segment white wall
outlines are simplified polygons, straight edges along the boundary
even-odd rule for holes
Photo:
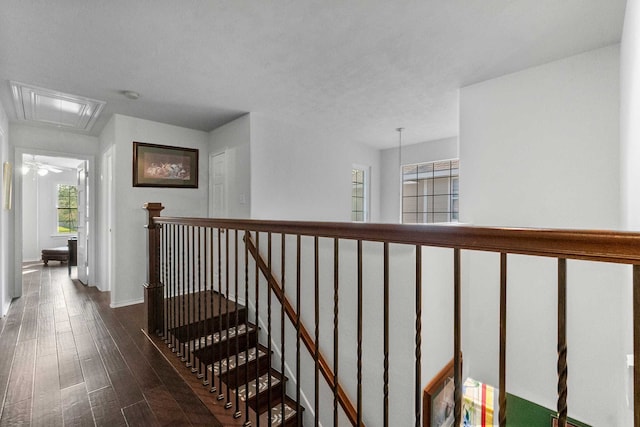
[[[301,220],[351,221],[351,172],[353,163],[371,167],[371,222],[379,222],[379,188],[380,182],[379,151],[364,145],[353,144],[349,141],[328,138],[306,129],[294,123],[288,123],[274,118],[262,113],[251,113],[251,210],[253,218],[268,219]]]
[[[250,146],[251,138],[251,115],[247,114],[210,132],[210,154],[215,155],[224,152],[226,156],[226,180],[225,184],[226,208],[226,218],[249,218],[251,214],[251,184],[250,180],[251,172]]]
[[[0,189],[0,195],[2,202],[0,209],[0,316],[4,316],[7,313],[13,292],[14,273],[12,267],[14,263],[12,247],[13,245],[13,236],[11,224],[11,211],[6,210],[4,206],[4,193],[2,189],[4,185],[3,180]],[[8,138],[9,136],[9,130],[7,117],[2,105],[0,103],[0,165],[4,165],[5,162],[11,162]]]
[[[67,246],[67,239],[73,235],[61,235],[57,234],[56,209],[57,185],[61,184],[68,185],[77,185],[77,171],[64,171],[58,174],[50,173],[44,176],[40,176],[31,169],[27,174],[22,176],[22,184],[23,233],[22,238],[23,244],[22,261],[28,261],[41,260],[41,249],[63,246]]]
[[[460,202],[461,221],[478,225],[614,229],[620,227],[619,154],[619,47],[610,46],[464,88],[460,92]],[[624,389],[623,312],[629,309],[623,283],[623,269],[568,261],[569,415],[594,425],[624,425]],[[556,270],[555,261],[511,256],[508,307],[507,391],[551,408],[555,407],[556,391]],[[463,343],[465,370],[481,380],[497,385],[498,351],[498,255],[467,254],[464,260]]]
[[[31,126],[15,122],[11,122],[10,127],[11,136],[10,142],[13,147],[17,147],[27,150],[32,149],[38,152],[65,153],[88,155],[96,155],[98,148],[98,138],[93,136],[59,130],[54,128]]]
[[[381,160],[380,152],[365,146],[353,146],[342,141],[328,140],[301,127],[260,114],[251,113],[251,178],[252,214],[254,218],[343,221],[350,221],[351,169],[354,163],[371,167],[372,222],[381,221],[380,208],[390,202],[379,194],[390,178],[385,169],[392,168],[397,172],[397,157],[393,159],[393,149],[382,155],[388,161]],[[392,319],[391,392],[393,420],[401,426],[412,422],[412,402],[404,399],[412,387],[414,355],[414,277],[415,267],[412,263],[413,248],[391,247],[394,291],[390,310]],[[451,283],[453,257],[450,249],[425,249],[423,260],[426,286],[423,295],[423,332],[422,367],[423,385],[444,366],[453,354],[452,332],[453,328]],[[365,423],[378,426],[382,417],[381,336],[379,332],[382,326],[381,245],[366,245],[365,291],[366,306],[364,323],[375,327],[365,328],[363,368],[367,386],[364,391]],[[356,394],[354,349],[357,300],[355,282],[357,268],[354,262],[353,242],[342,242],[340,266],[341,360],[342,383],[353,400]],[[415,162],[457,157],[457,138],[410,146],[404,153]],[[326,267],[332,263],[331,245],[324,241],[320,244],[322,301],[331,301],[332,268]],[[307,326],[313,326],[313,278],[308,276],[302,279],[304,293],[302,315]],[[313,399],[313,368],[309,361],[303,358],[304,375],[301,381],[306,398]],[[331,331],[333,310],[330,305],[322,305],[321,331]],[[312,249],[306,246],[302,249],[304,261],[303,274],[310,274],[313,270],[309,256]],[[331,365],[332,359],[330,334],[319,344]],[[321,409],[331,406],[330,393],[321,393]],[[286,292],[295,299],[295,291],[290,288]],[[290,277],[286,282],[295,284],[295,277]],[[394,205],[398,206],[397,195],[394,191]],[[332,421],[322,418],[323,425]],[[329,419],[331,411],[325,411]]]
[[[384,201],[381,205],[381,214],[380,219],[382,222],[395,223],[400,223],[400,173],[399,168],[398,147],[389,149],[382,150],[380,157],[381,180],[380,187],[380,200]],[[402,165],[428,162],[458,158],[458,137],[448,138],[404,146],[402,148]]]
[[[620,74],[620,170],[622,214],[622,227],[627,230],[634,231],[640,231],[640,169],[638,165],[640,160],[640,107],[640,4],[637,0],[627,0],[625,19],[621,43]],[[624,349],[629,355],[633,353],[633,326],[632,316],[630,310],[624,310],[623,315],[625,328],[624,333]],[[627,302],[632,300],[631,273],[627,272],[625,292]],[[631,411],[626,411],[627,418],[624,425],[632,425],[632,418]]]
[[[621,160],[620,169],[621,173],[622,223],[625,228],[631,230],[640,230],[640,169],[637,162],[640,158],[640,125],[638,119],[640,115],[640,55],[640,6],[636,0],[628,0],[626,9],[624,29],[621,45],[621,107],[620,111],[621,119]]]
[[[111,306],[116,307],[141,302],[143,298],[143,285],[146,280],[146,225],[147,212],[142,208],[145,202],[161,202],[165,208],[161,215],[169,216],[206,217],[208,204],[207,161],[209,150],[209,135],[205,132],[119,115],[115,115],[114,120],[113,144],[115,148],[114,179],[115,203],[115,217],[113,235],[114,258],[113,262],[116,267],[111,292]],[[132,177],[133,141],[199,149],[199,188],[191,189],[132,187]],[[109,148],[109,141],[103,139],[101,146],[102,151]]]

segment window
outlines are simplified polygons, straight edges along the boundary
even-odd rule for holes
[[[77,233],[78,213],[78,195],[77,186],[73,185],[60,185],[57,186],[57,232],[61,234],[73,233]]]
[[[352,170],[352,203],[351,220],[356,221],[363,222],[367,220],[367,212],[366,181],[367,177],[365,172],[366,168],[354,166]]]
[[[402,223],[430,223],[453,222],[458,220],[459,206],[459,161],[456,159],[443,161],[402,166]]]

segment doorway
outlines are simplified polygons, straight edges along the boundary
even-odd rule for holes
[[[22,262],[27,261],[39,261],[42,249],[67,246],[70,239],[79,237],[83,239],[82,252],[78,258],[78,264],[82,265],[82,279],[85,284],[95,284],[94,263],[93,220],[89,214],[95,212],[94,206],[93,175],[93,156],[87,156],[70,153],[62,153],[16,148],[15,157],[16,173],[15,178],[15,269],[16,275],[14,297],[22,296]],[[79,224],[78,212],[85,214]],[[79,192],[82,198],[80,209]],[[80,182],[79,173],[84,177]],[[73,269],[76,278],[77,270]],[[82,184],[83,189],[78,191]]]

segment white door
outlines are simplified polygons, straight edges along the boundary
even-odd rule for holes
[[[84,284],[88,284],[89,270],[88,254],[89,226],[90,214],[88,205],[89,195],[88,161],[84,161],[77,167],[78,187],[78,229],[77,252],[77,270],[78,280]]]
[[[107,290],[112,291],[113,267],[112,269],[113,255],[112,253],[113,249],[112,233],[113,227],[113,147],[105,153],[106,163],[105,169],[106,189],[106,201],[107,205],[106,214],[106,231],[104,235],[106,236],[106,259],[104,260],[106,265],[105,272],[106,276]]]
[[[226,195],[226,153],[224,152],[210,156],[210,197],[209,216],[213,218],[223,218],[227,216]]]

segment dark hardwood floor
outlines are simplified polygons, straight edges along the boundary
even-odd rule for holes
[[[24,296],[13,301],[7,316],[0,320],[0,426],[144,426],[185,425],[222,426],[141,331],[143,316],[142,304],[111,310],[108,295],[69,278],[66,266],[52,261],[47,268],[40,263],[24,264],[23,269]]]

